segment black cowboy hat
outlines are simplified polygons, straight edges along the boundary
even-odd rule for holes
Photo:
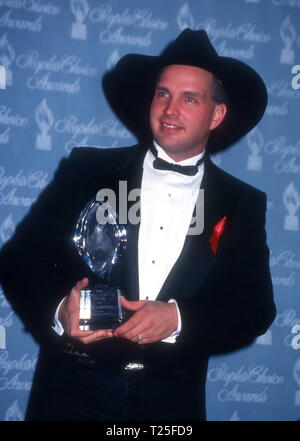
[[[186,65],[199,67],[212,73],[222,81],[227,97],[227,112],[222,124],[211,132],[206,148],[211,154],[223,150],[236,142],[253,128],[259,122],[263,115],[267,104],[267,92],[266,87],[262,79],[250,66],[236,59],[219,56],[209,40],[205,31],[185,29],[175,40],[167,46],[160,56],[152,56],[137,54],[129,54],[120,59],[114,68],[105,74],[102,82],[105,95],[112,109],[125,126],[142,142],[149,142],[152,138],[149,122],[149,113],[156,82],[160,72],[165,66],[173,64]]]

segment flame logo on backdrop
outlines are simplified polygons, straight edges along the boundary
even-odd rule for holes
[[[71,0],[70,7],[71,7],[71,11],[75,17],[76,21],[76,22],[72,24],[71,38],[76,39],[86,40],[87,38],[87,31],[86,26],[83,22],[87,15],[89,10],[89,6],[87,1],[85,0]]]
[[[51,137],[48,133],[50,129],[53,124],[54,120],[53,114],[47,104],[46,98],[44,98],[40,104],[36,109],[35,116],[37,124],[40,128],[40,132],[37,136],[36,143],[36,148],[43,150],[51,150]]]
[[[283,202],[288,213],[285,217],[284,224],[284,230],[294,231],[298,231],[299,228],[298,223],[298,216],[295,215],[300,205],[300,197],[298,192],[295,187],[292,181],[286,188],[283,194]]]
[[[293,48],[292,50],[292,45],[294,44],[297,35],[294,27],[289,16],[287,16],[283,22],[280,28],[280,35],[283,42],[285,46],[282,50],[281,52],[280,63],[285,64],[294,64],[295,56]]]
[[[23,413],[21,411],[19,407],[18,402],[16,399],[13,404],[7,409],[5,416],[5,421],[23,421],[24,419]]]
[[[194,17],[193,16],[190,10],[188,3],[185,3],[180,9],[177,17],[177,21],[179,28],[181,31],[187,28],[194,29],[195,25]]]
[[[295,404],[296,406],[300,406],[300,357],[296,362],[293,369],[293,375],[296,383],[297,383],[299,390],[296,391],[295,398]]]
[[[10,213],[0,226],[0,237],[2,242],[4,243],[10,239],[13,234],[15,230],[15,225],[12,218],[12,214]]]
[[[10,66],[13,61],[15,58],[15,52],[13,48],[10,44],[7,38],[7,34],[5,33],[0,39],[0,65],[1,65],[5,67],[6,79],[6,86],[11,86],[13,82],[12,71],[10,70]]]
[[[116,65],[120,58],[119,52],[117,47],[111,54],[108,58],[106,65],[106,66],[108,70],[112,69]]]
[[[259,154],[264,144],[264,140],[262,134],[259,130],[258,128],[254,128],[247,136],[247,142],[250,149],[252,153],[251,154],[248,158],[247,167],[248,170],[255,171],[261,171],[262,169],[262,158]]]

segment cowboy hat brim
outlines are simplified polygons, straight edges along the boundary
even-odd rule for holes
[[[211,132],[206,148],[212,154],[227,148],[236,142],[257,125],[264,113],[267,103],[267,92],[265,84],[259,75],[248,65],[238,60],[232,58],[219,56],[209,41],[205,31],[192,31],[186,28],[175,41],[168,46],[160,56],[152,56],[137,54],[129,54],[122,58],[113,69],[105,74],[102,81],[104,93],[111,107],[117,116],[130,131],[142,142],[149,142],[152,138],[149,121],[150,107],[158,77],[163,68],[169,65],[176,64],[195,66],[206,70],[217,76],[222,82],[228,98],[226,115],[221,125]]]

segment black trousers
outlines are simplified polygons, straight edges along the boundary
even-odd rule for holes
[[[60,355],[49,360],[41,359],[37,367],[26,416],[26,421],[196,421],[205,419],[205,398],[203,393],[197,385],[195,368],[185,367],[178,367],[166,370],[159,367],[146,367],[141,370],[127,370],[107,367],[91,359],[71,354],[61,353]]]

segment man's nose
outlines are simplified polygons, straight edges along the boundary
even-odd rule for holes
[[[166,103],[165,111],[166,115],[171,116],[177,116],[179,113],[179,106],[177,100],[173,98],[171,98],[170,100],[169,98],[167,105]]]

